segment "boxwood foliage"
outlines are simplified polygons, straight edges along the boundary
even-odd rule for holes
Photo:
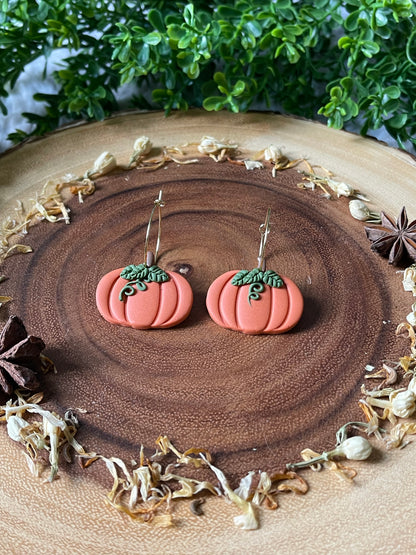
[[[403,146],[406,140],[415,145],[416,73],[416,55],[415,4],[410,0],[283,0],[195,1],[191,4],[180,0],[122,1],[0,0],[0,109],[6,114],[5,99],[28,63],[41,56],[45,57],[45,67],[52,51],[65,48],[66,55],[59,68],[52,73],[56,84],[56,94],[35,94],[34,98],[44,104],[44,115],[26,113],[25,117],[34,125],[31,134],[42,134],[58,125],[62,121],[82,118],[101,119],[118,110],[120,88],[128,83],[136,84],[129,106],[143,109],[162,108],[169,114],[170,110],[201,106],[209,111],[226,109],[235,112],[256,108],[270,108],[311,118],[322,116],[332,128],[343,128],[349,122],[358,123],[362,134],[383,127]],[[26,134],[18,130],[10,136],[13,141],[20,141]]]

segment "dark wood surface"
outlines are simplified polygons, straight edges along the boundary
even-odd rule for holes
[[[1,284],[1,294],[16,296],[14,302],[1,308],[0,319],[5,322],[8,312],[20,312],[31,332],[46,336],[49,354],[58,364],[58,374],[47,376],[48,406],[61,411],[69,407],[88,410],[81,418],[80,438],[86,447],[117,455],[137,454],[140,441],[151,447],[158,433],[169,433],[181,448],[196,444],[213,448],[217,463],[234,479],[249,468],[280,467],[304,448],[332,447],[335,429],[351,417],[362,417],[357,407],[365,364],[408,354],[408,339],[394,337],[395,326],[410,312],[413,296],[402,291],[400,273],[370,251],[361,224],[348,216],[347,199],[328,202],[317,193],[296,190],[296,178],[285,172],[279,181],[242,170],[226,178],[227,167],[208,162],[204,169],[175,167],[152,174],[133,174],[129,182],[120,183],[124,194],[103,179],[102,188],[82,206],[72,202],[72,224],[45,224],[32,230],[25,240],[36,248],[33,254],[10,257],[0,270],[10,278]],[[235,528],[232,520],[240,511],[220,497],[207,500],[204,517],[193,516],[186,501],[174,505],[175,528],[152,528],[123,517],[104,505],[112,480],[97,462],[80,474],[62,464],[58,479],[48,485],[30,474],[20,446],[10,440],[4,428],[0,434],[0,544],[12,552],[23,552],[29,544],[39,553],[171,553],[300,552],[344,553],[393,552],[414,550],[414,505],[416,477],[414,442],[400,450],[387,451],[378,445],[369,461],[347,463],[359,472],[353,484],[338,480],[331,472],[304,472],[311,489],[306,496],[280,495],[278,511],[260,511],[260,530],[248,533]],[[156,147],[198,142],[204,134],[238,143],[248,157],[273,143],[292,159],[304,157],[333,171],[337,177],[369,196],[371,210],[384,209],[395,217],[404,204],[414,219],[416,162],[410,155],[373,141],[305,120],[265,113],[231,114],[193,110],[187,113],[130,113],[101,122],[69,128],[28,144],[0,157],[0,217],[13,214],[17,199],[33,199],[47,180],[71,172],[81,176],[105,149],[127,164],[136,137],[147,134]],[[196,297],[190,319],[179,328],[142,334],[108,326],[96,312],[93,299],[96,284],[105,271],[141,258],[146,222],[161,183],[167,199],[160,265],[186,269]],[[257,229],[271,204],[273,229],[268,245],[269,267],[293,277],[307,298],[305,317],[290,335],[249,338],[214,326],[203,306],[209,282],[228,268],[255,265],[259,236]],[[393,525],[380,525],[384,512],[393,517]],[[137,213],[129,215],[129,204]]]
[[[152,453],[157,436],[166,433],[178,448],[204,447],[235,484],[248,470],[273,470],[299,459],[301,449],[308,447],[318,451],[333,448],[336,430],[347,421],[364,419],[357,404],[366,364],[378,365],[383,357],[394,357],[397,347],[393,332],[405,309],[397,289],[401,279],[385,261],[371,252],[361,223],[350,218],[346,199],[327,200],[317,191],[299,190],[300,175],[294,170],[285,170],[273,178],[270,171],[248,171],[243,167],[206,159],[195,165],[175,166],[153,172],[135,170],[98,179],[96,192],[81,205],[74,199],[70,202],[72,225],[41,223],[29,232],[34,254],[9,257],[2,270],[12,277],[7,291],[16,299],[7,309],[22,318],[31,334],[42,336],[59,372],[44,377],[47,405],[62,413],[70,407],[84,409],[78,439],[86,448],[128,460],[138,456],[141,443]],[[147,223],[153,203],[161,188],[165,201],[159,266],[183,273],[194,291],[194,304],[189,318],[177,327],[165,330],[135,330],[110,324],[101,318],[95,306],[95,288],[100,278],[110,270],[141,261]],[[271,231],[267,247],[267,267],[292,278],[304,294],[305,308],[301,322],[290,332],[277,336],[248,336],[218,327],[210,319],[204,303],[209,284],[220,274],[230,269],[250,269],[255,267],[260,238],[259,229],[269,206],[272,210]]]

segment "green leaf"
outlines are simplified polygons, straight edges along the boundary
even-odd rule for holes
[[[365,41],[362,45],[362,51],[365,56],[369,58],[373,57],[373,56],[379,52],[380,48],[378,44],[376,42],[372,41]]]
[[[195,22],[194,12],[194,8],[193,4],[187,4],[184,9],[183,15],[184,19],[184,20],[189,26],[193,27]]]
[[[361,9],[359,9],[354,11],[348,15],[345,21],[345,29],[349,31],[354,31],[357,29],[358,23],[361,13]]]
[[[212,96],[205,98],[203,101],[203,108],[208,111],[217,111],[221,110],[224,106],[226,101],[226,98],[218,96]]]
[[[406,125],[408,117],[407,114],[401,113],[403,114],[397,114],[393,117],[387,120],[386,123],[391,127],[395,129],[400,129],[404,127]]]
[[[255,38],[259,38],[261,36],[262,32],[262,27],[257,21],[253,20],[254,21],[247,21],[243,26],[243,27],[248,33],[252,34]]]
[[[175,24],[170,24],[172,25],[168,25],[167,29],[168,37],[176,41],[180,41],[182,39],[187,35],[187,31],[180,26]]]
[[[228,83],[224,73],[220,72],[216,72],[214,75],[214,80],[217,84],[217,85],[221,86],[226,90],[228,90]]]
[[[143,44],[137,56],[137,63],[141,66],[146,66],[149,60],[150,54],[150,49],[148,44]]]
[[[160,11],[156,9],[150,9],[147,16],[150,24],[158,31],[163,34],[166,30],[166,29],[162,15]]]
[[[246,284],[250,284],[258,282],[261,282],[263,278],[263,273],[260,269],[256,268],[252,269],[254,270],[249,271],[245,277],[243,279],[243,283]]]
[[[401,91],[399,87],[397,86],[392,85],[384,89],[383,93],[391,99],[398,99],[401,95]]]
[[[132,264],[125,267],[120,273],[120,277],[127,280],[127,281],[138,280],[142,281],[148,277],[149,269],[145,264],[135,265]]]
[[[272,270],[266,270],[263,274],[263,283],[270,286],[271,287],[280,288],[284,286],[284,283],[282,279],[277,273]]]
[[[148,268],[148,275],[145,281],[161,283],[169,280],[169,275],[163,270],[156,265],[154,265]]]
[[[249,270],[241,270],[233,277],[232,282],[231,280],[232,285],[240,286],[244,284],[244,280],[247,275],[248,273],[249,275]]]
[[[220,5],[218,8],[218,13],[221,18],[228,19],[233,19],[241,17],[242,13],[238,8],[227,5]]]
[[[334,98],[338,100],[341,100],[343,96],[343,92],[341,88],[342,87],[337,86],[336,87],[332,87],[330,90],[330,94],[331,98]]]
[[[143,40],[146,44],[151,45],[158,45],[161,41],[161,35],[159,32],[155,31],[150,33],[143,37]]]
[[[238,97],[236,96],[240,96],[244,91],[246,87],[246,85],[243,80],[239,80],[234,86],[232,90],[232,95]]]

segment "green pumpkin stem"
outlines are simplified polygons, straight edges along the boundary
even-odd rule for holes
[[[170,279],[167,273],[156,265],[138,264],[140,265],[129,265],[122,270],[120,274],[120,277],[128,281],[121,290],[119,294],[119,301],[125,301],[127,296],[135,294],[137,290],[144,291],[147,289],[146,283],[154,282],[161,283],[168,281]]]
[[[280,288],[284,286],[284,283],[282,279],[277,273],[272,270],[268,270],[264,271],[258,268],[254,268],[253,270],[241,270],[234,276],[231,282],[234,286],[250,285],[248,299],[249,304],[251,305],[251,300],[258,300],[261,298],[261,294],[265,289],[264,285],[267,285],[271,287]]]

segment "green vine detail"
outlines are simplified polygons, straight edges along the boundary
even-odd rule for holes
[[[144,263],[139,265],[130,265],[124,268],[120,274],[120,277],[127,280],[128,282],[121,290],[119,294],[119,300],[124,301],[126,297],[135,294],[137,290],[144,291],[147,289],[146,283],[154,282],[159,283],[165,282],[170,279],[167,273],[156,265],[148,266]]]
[[[265,289],[264,285],[279,288],[284,286],[284,283],[282,279],[277,273],[272,270],[263,271],[257,268],[250,271],[248,270],[241,270],[234,276],[231,282],[234,286],[250,285],[249,290],[248,301],[251,306],[251,300],[258,300],[261,298],[261,294]]]

